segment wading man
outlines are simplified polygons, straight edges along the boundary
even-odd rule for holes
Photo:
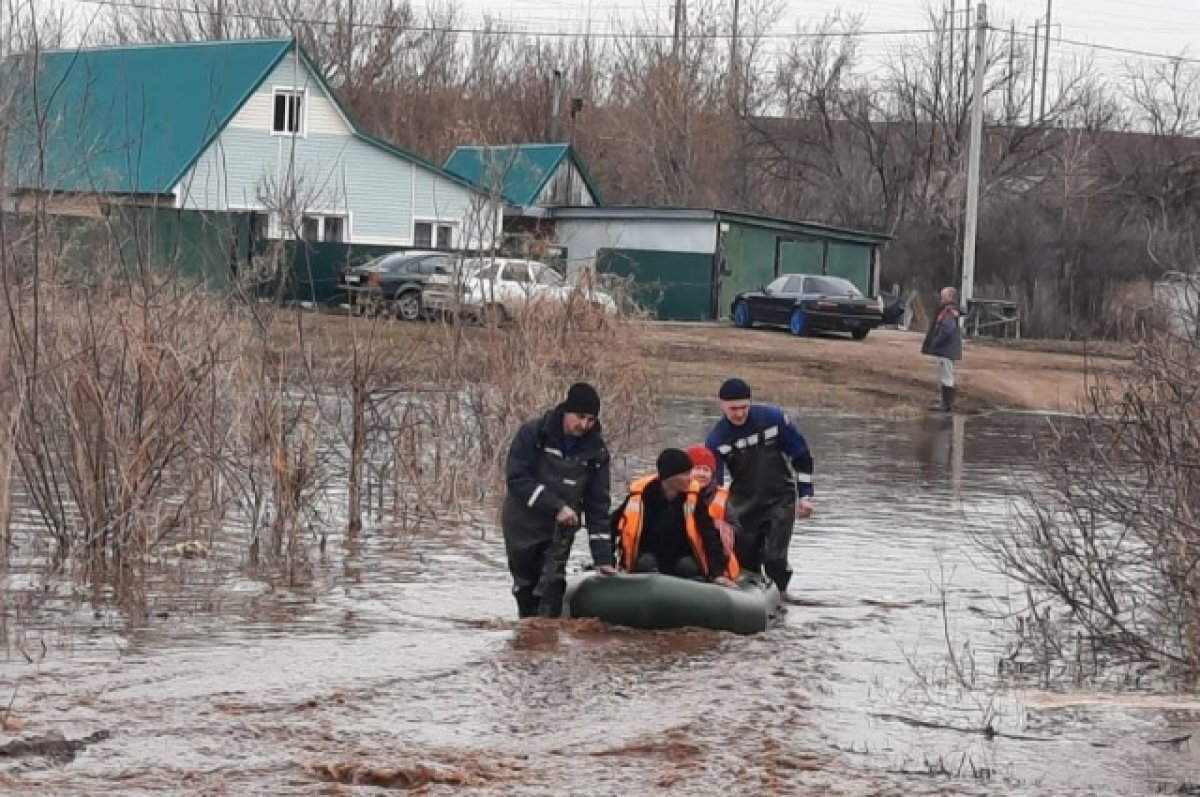
[[[733,378],[721,384],[719,396],[723,418],[712,429],[704,444],[715,454],[716,466],[713,482],[720,487],[726,468],[730,476],[728,510],[738,525],[734,550],[743,572],[762,572],[777,585],[781,593],[786,593],[792,574],[788,554],[795,519],[809,517],[813,510],[813,460],[806,440],[785,412],[777,406],[751,404],[751,388],[744,380]]]
[[[601,575],[614,573],[610,527],[610,460],[598,418],[601,402],[595,389],[586,383],[575,383],[561,404],[521,426],[511,444],[506,463],[507,493],[502,512],[502,526],[519,617],[560,617],[566,583],[565,570],[574,536],[582,521],[586,523],[593,561]]]

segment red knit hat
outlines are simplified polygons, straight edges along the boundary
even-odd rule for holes
[[[716,460],[714,454],[705,445],[697,444],[688,448],[686,452],[694,467],[703,466],[714,472],[716,471]]]

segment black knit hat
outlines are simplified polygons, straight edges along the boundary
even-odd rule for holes
[[[600,399],[596,390],[589,384],[580,382],[572,385],[569,389],[565,400],[562,405],[563,411],[594,416],[598,416],[600,409]]]
[[[693,466],[690,458],[687,453],[679,449],[669,448],[662,451],[659,455],[656,462],[656,470],[661,481],[691,471]]]
[[[741,400],[747,400],[751,398],[751,388],[745,381],[739,378],[730,378],[723,383],[719,390],[719,398],[726,401]]]

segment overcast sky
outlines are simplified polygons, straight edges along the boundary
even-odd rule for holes
[[[1187,49],[1191,56],[1200,58],[1200,0],[1053,0],[1054,39],[1060,38],[1175,55]],[[670,32],[673,0],[457,0],[473,22],[488,14],[527,30],[579,30],[590,16],[593,29],[613,29],[615,19],[624,20],[626,25],[637,18],[655,20],[664,32]],[[861,16],[865,30],[884,30],[928,27],[924,0],[790,0],[776,31],[780,33],[795,31],[799,25],[814,23],[836,10]],[[1007,0],[987,5],[989,18],[996,27],[1007,29],[1016,20],[1018,31],[1032,32],[1031,25],[1046,14],[1046,0]],[[1118,66],[1131,56],[1091,50],[1100,66]],[[1076,55],[1087,50],[1066,44],[1052,46],[1051,57]],[[869,40],[871,50],[881,48],[885,38]],[[415,0],[416,7],[426,5],[427,0]]]
[[[1051,60],[1059,64],[1087,56],[1107,74],[1121,74],[1123,64],[1139,56],[1083,47],[1065,40],[1174,55],[1186,52],[1189,57],[1200,60],[1200,0],[1053,0]],[[507,27],[532,32],[610,32],[623,29],[656,29],[669,36],[675,0],[449,0],[463,12],[462,26],[475,28],[486,16],[505,23]],[[778,0],[786,10],[771,31],[775,35],[793,33],[802,26],[811,26],[837,11],[860,18],[862,28],[870,32],[928,28],[927,0]],[[1046,17],[1046,0],[1006,0],[988,5],[989,21],[1006,36],[1012,21],[1020,33],[1031,34],[1034,21]],[[879,58],[906,40],[899,36],[872,36],[863,38],[861,46],[869,61]],[[87,16],[97,13],[100,5],[113,0],[60,0]],[[444,6],[445,0],[410,0],[419,13],[428,6]],[[226,8],[236,13],[239,0],[226,0]],[[154,4],[163,0],[115,0],[121,2]],[[950,0],[928,0],[939,5],[948,5]],[[743,7],[763,0],[741,0]],[[960,11],[965,0],[955,0]]]

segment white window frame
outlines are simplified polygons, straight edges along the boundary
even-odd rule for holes
[[[270,127],[272,136],[281,137],[292,137],[307,138],[308,107],[309,101],[308,91],[306,87],[287,86],[272,86],[270,113]],[[279,95],[292,95],[300,97],[300,122],[295,132],[277,131],[274,127],[276,101]]]
[[[353,239],[353,231],[352,214],[348,212],[311,210],[300,212],[300,226],[302,231],[303,224],[302,220],[306,217],[318,219],[317,239],[312,243],[324,243],[326,218],[337,218],[343,220],[343,239],[340,243],[351,243]],[[285,230],[283,226],[281,215],[278,211],[270,211],[260,210],[268,216],[268,240],[304,240],[295,235],[290,226]]]
[[[416,225],[421,224],[429,224],[431,228],[430,249],[442,249],[437,244],[437,233],[439,227],[450,227],[450,243],[447,249],[454,250],[458,247],[460,239],[460,221],[456,219],[449,219],[430,217],[414,217],[412,225],[411,238],[412,245],[416,247]]]

